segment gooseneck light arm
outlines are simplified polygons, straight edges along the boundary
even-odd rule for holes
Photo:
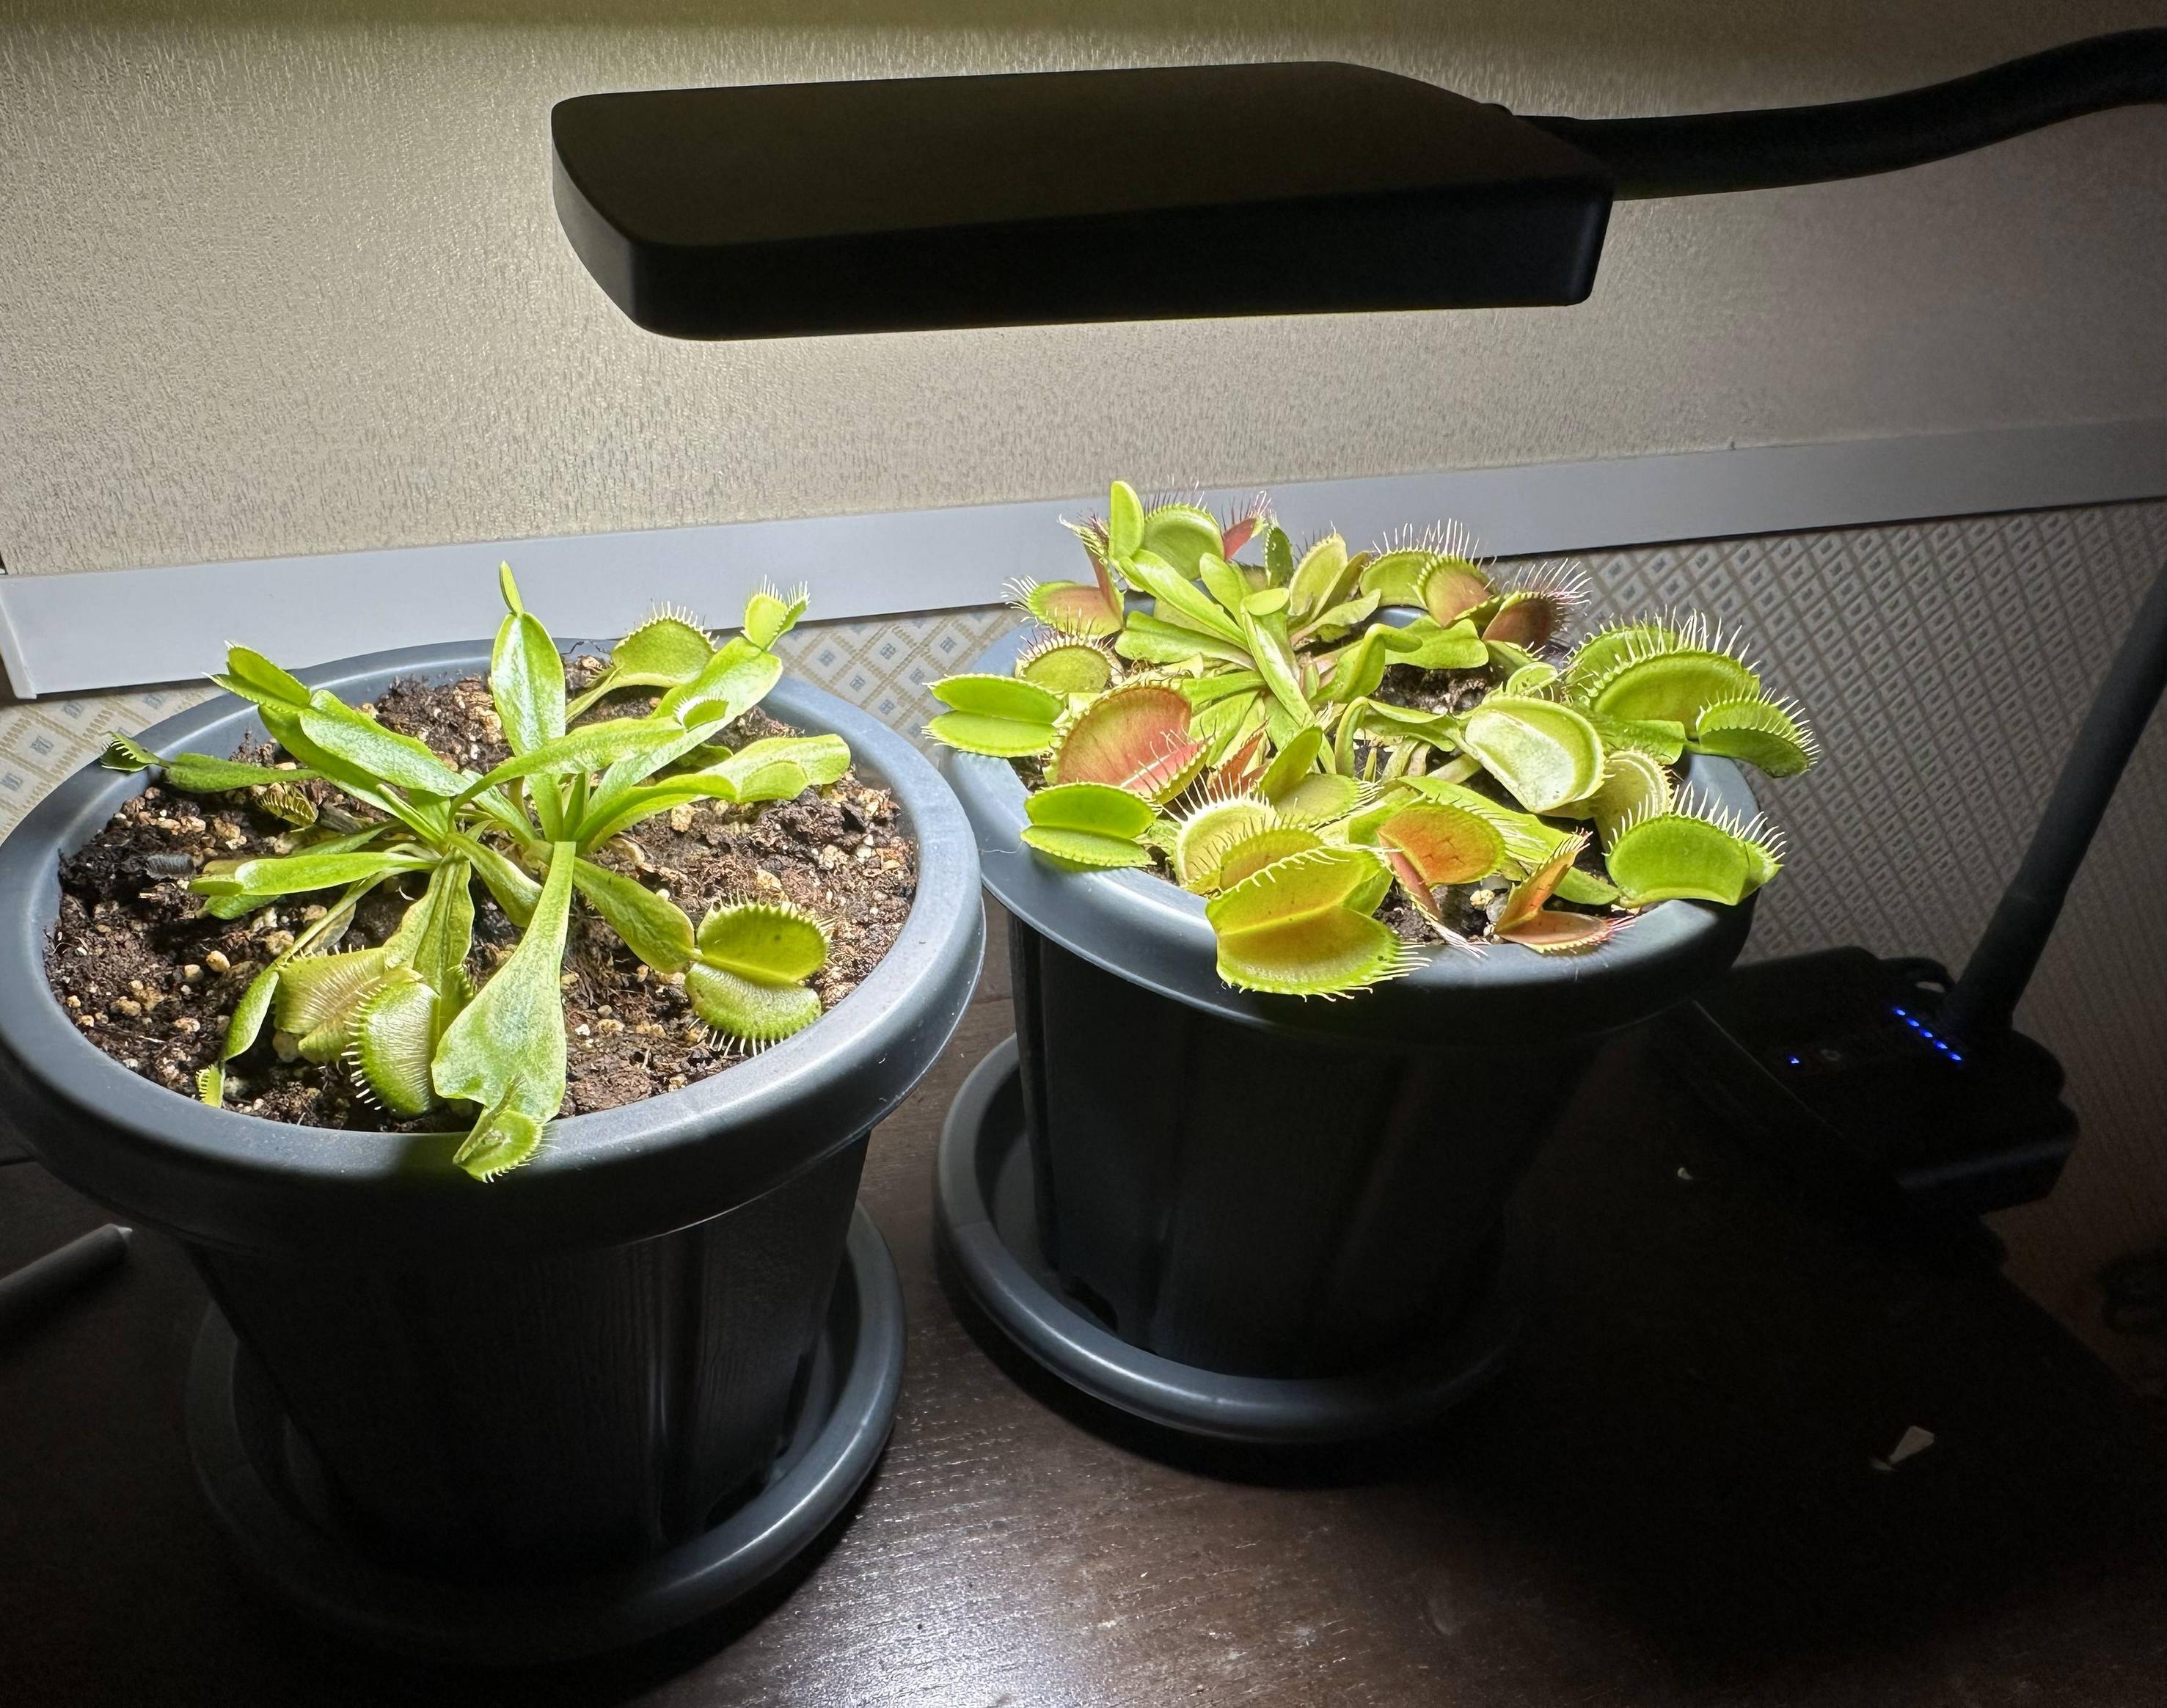
[[[1908,167],[1980,148],[2064,120],[2117,107],[2167,103],[2167,28],[2118,33],[2071,43],[1951,81],[1882,97],[1807,107],[1612,119],[1531,116],[1524,120],[1598,160],[1613,173],[1618,199],[1651,199],[1750,190],[1849,178]]]

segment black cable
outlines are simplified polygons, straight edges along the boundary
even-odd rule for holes
[[[2079,41],[1940,84],[1889,96],[1817,106],[1640,119],[1592,119],[1531,116],[1525,120],[1581,149],[1612,169],[1620,199],[1740,191],[1844,178],[1903,168],[1979,148],[2062,120],[2116,107],[2167,103],[2167,28],[2134,30]]]

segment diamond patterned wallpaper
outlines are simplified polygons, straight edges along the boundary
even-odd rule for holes
[[[1855,941],[1883,953],[1928,953],[1959,969],[2034,827],[2055,772],[2135,606],[2167,557],[2167,506],[2157,502],[1669,546],[1587,559],[1600,605],[1621,612],[1691,605],[1747,624],[1772,687],[1797,694],[1815,716],[1825,763],[1803,777],[1761,787],[1762,802],[1788,834],[1790,868],[1762,899],[1750,954],[1766,957]],[[2167,1239],[2167,729],[2157,716],[2129,768],[2020,1012],[2020,1024],[2060,1054],[2085,1136],[2050,1198],[1995,1218],[2019,1281],[2138,1380],[2167,1392],[2167,1345],[2111,1335],[2101,1325],[2096,1270],[2109,1258]]]
[[[2131,611],[2167,554],[2167,503],[2149,503],[1674,545],[1591,556],[1586,563],[1604,613],[1693,607],[1748,626],[1772,687],[1799,696],[1815,716],[1827,758],[1808,777],[1763,788],[1763,803],[1789,835],[1791,867],[1763,898],[1751,953],[1765,956],[1855,941],[1884,953],[1926,953],[1959,967],[2032,828],[2053,774]],[[2063,1057],[2085,1137],[2052,1198],[1999,1218],[2019,1280],[2135,1376],[2167,1386],[2167,1350],[2113,1339],[2100,1328],[2095,1275],[2106,1259],[2167,1238],[2167,738],[2156,721],[2129,771],[2027,999],[2021,1021]],[[791,668],[916,737],[934,709],[922,684],[961,667],[1014,619],[1003,608],[981,608],[803,628],[784,644]],[[185,687],[109,697],[0,706],[0,831],[119,729],[135,730],[201,698],[205,689]]]
[[[925,724],[941,708],[925,690],[925,683],[967,668],[969,661],[1019,619],[1005,607],[989,607],[857,622],[805,626],[787,635],[778,648],[790,670],[907,733],[930,753],[938,746],[923,734]]]
[[[113,732],[134,733],[207,698],[213,691],[207,684],[169,686],[137,692],[68,699],[0,703],[0,835],[5,835],[54,785],[98,756]]]

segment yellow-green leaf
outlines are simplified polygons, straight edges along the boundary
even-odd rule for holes
[[[357,767],[372,777],[416,793],[448,798],[459,795],[469,782],[464,774],[451,767],[420,741],[389,729],[344,704],[326,691],[318,691],[296,717],[301,732],[315,746]]]
[[[574,867],[574,882],[579,892],[641,961],[665,975],[681,971],[691,962],[694,944],[693,929],[688,917],[676,904],[630,878],[581,858]]]
[[[1101,832],[1078,829],[1030,825],[1020,832],[1020,840],[1027,846],[1057,861],[1084,868],[1109,869],[1147,866],[1152,857],[1149,851],[1133,841]]]
[[[755,979],[793,983],[808,978],[824,964],[829,950],[827,934],[814,919],[787,904],[743,903],[715,907],[702,918],[697,934],[696,956],[702,963]]]
[[[1355,848],[1320,848],[1267,865],[1207,904],[1206,910],[1217,937],[1219,974],[1225,982],[1241,988],[1294,995],[1329,995],[1360,989],[1410,970],[1415,963],[1391,931],[1370,915],[1391,883],[1391,874],[1374,854]]]
[[[1809,769],[1819,756],[1817,745],[1809,730],[1783,705],[1756,698],[1722,703],[1704,708],[1694,727],[1691,745],[1698,751],[1743,760],[1776,778],[1794,775]]]
[[[756,1044],[771,1043],[790,1036],[820,1017],[821,1005],[817,993],[802,985],[767,982],[747,978],[725,968],[695,963],[686,973],[686,993],[696,1011],[707,1024],[726,1037]]]
[[[1175,503],[1154,507],[1143,518],[1137,547],[1126,553],[1115,550],[1115,557],[1129,556],[1136,548],[1153,554],[1184,576],[1195,577],[1205,554],[1219,554],[1224,541],[1216,517],[1208,512],[1188,504]]]
[[[1027,650],[1018,660],[1014,674],[1028,682],[1057,694],[1098,692],[1110,685],[1115,668],[1115,658],[1104,646],[1075,636],[1057,634]]]
[[[489,681],[493,701],[508,745],[514,754],[525,754],[564,734],[566,709],[563,662],[554,642],[540,622],[517,604],[517,593],[507,564],[501,570],[509,613],[500,627],[493,648]]]
[[[259,653],[242,645],[234,644],[228,647],[226,672],[213,679],[229,690],[260,703],[275,703],[297,711],[310,704],[310,692],[304,684]]]
[[[1127,483],[1117,480],[1111,483],[1107,528],[1108,556],[1123,560],[1133,554],[1142,544],[1144,520],[1143,511],[1138,495]]]
[[[352,1016],[349,1058],[354,1074],[390,1114],[409,1119],[424,1114],[434,1103],[429,1066],[437,1034],[435,1021],[437,993],[419,977],[408,973],[387,979],[358,1005]]]
[[[530,1154],[563,1100],[566,1075],[565,1038],[560,976],[577,857],[573,844],[554,844],[549,867],[531,920],[517,946],[447,1029],[432,1064],[432,1079],[439,1096],[474,1102],[484,1112],[454,1159],[477,1176],[491,1177]]]
[[[1128,841],[1142,835],[1157,816],[1150,804],[1131,792],[1107,784],[1087,782],[1055,785],[1036,793],[1027,799],[1026,810],[1031,824],[1046,828],[1088,831]]]
[[[808,600],[803,590],[787,599],[769,588],[755,591],[748,600],[741,630],[745,639],[763,650],[771,650],[777,640],[788,632],[808,608]]]
[[[1665,899],[1694,899],[1733,905],[1746,894],[1756,874],[1756,864],[1743,841],[1724,828],[1691,814],[1672,812],[1640,820],[1621,830],[1606,851],[1606,864],[1627,905],[1636,908]]]
[[[1601,740],[1587,719],[1569,708],[1553,702],[1491,695],[1466,715],[1460,743],[1528,810],[1539,814],[1591,794],[1603,774],[1604,756]]]
[[[242,896],[268,898],[331,888],[394,871],[418,869],[428,862],[428,855],[411,846],[400,849],[321,854],[307,853],[243,860],[224,870],[208,868],[189,882],[193,893],[210,896]]]
[[[684,617],[665,612],[651,616],[627,634],[610,651],[609,666],[614,686],[675,687],[695,679],[713,655],[714,647],[705,630]]]
[[[1593,710],[1608,717],[1635,721],[1660,720],[1677,722],[1692,729],[1704,710],[1714,705],[1759,697],[1759,678],[1747,666],[1724,653],[1681,646],[1676,650],[1616,666],[1606,676],[1588,702]]]

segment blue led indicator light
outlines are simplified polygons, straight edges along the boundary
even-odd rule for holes
[[[1908,1018],[1907,1011],[1900,1007],[1894,1007],[1891,1010],[1897,1016]]]
[[[1802,1058],[1795,1054],[1788,1058],[1788,1064],[1793,1067],[1802,1065]]]

